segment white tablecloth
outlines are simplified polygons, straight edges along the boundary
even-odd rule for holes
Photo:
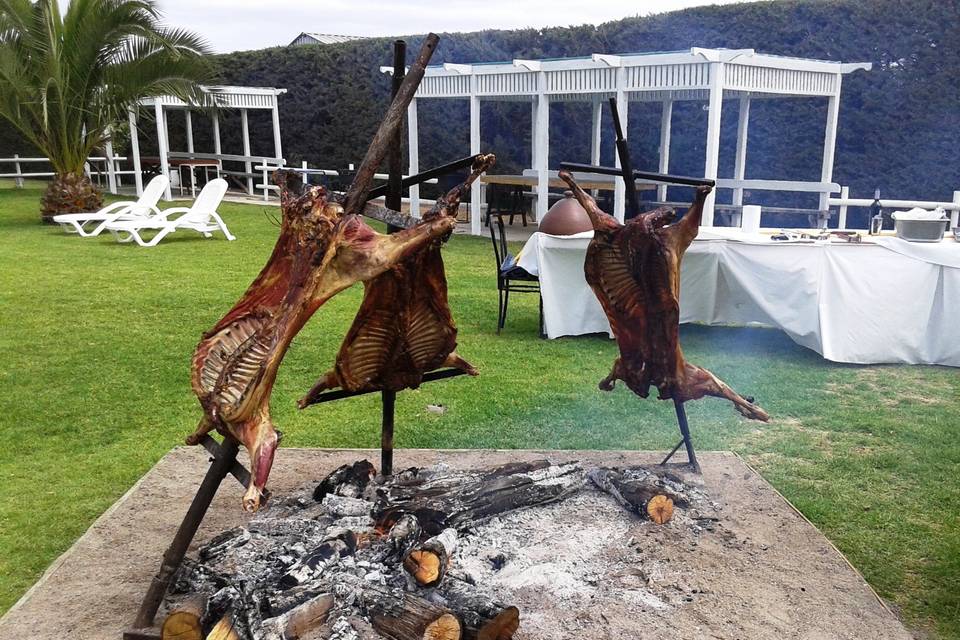
[[[681,275],[681,322],[767,326],[782,329],[797,343],[814,350],[833,361],[856,363],[924,363],[960,366],[960,244],[948,239],[938,244],[917,245],[886,237],[878,243],[844,244],[775,243],[760,235],[735,239],[698,239],[685,254]],[[609,331],[609,325],[583,274],[583,260],[592,232],[563,238],[535,232],[519,255],[519,266],[540,277],[544,308],[545,329],[549,338]],[[714,230],[702,229],[701,237],[720,238]]]

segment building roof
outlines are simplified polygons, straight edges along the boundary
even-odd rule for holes
[[[311,32],[301,32],[288,46],[307,44],[331,44],[347,42],[355,40],[365,39],[365,36],[355,36],[331,34],[326,34]]]

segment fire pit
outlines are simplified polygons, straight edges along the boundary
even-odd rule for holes
[[[543,459],[458,472],[445,465],[409,469],[388,479],[374,480],[374,466],[364,459],[338,468],[323,481],[298,489],[246,524],[218,534],[182,565],[167,601],[163,638],[391,638],[395,640],[472,638],[510,640],[521,626],[521,610],[542,609],[544,600],[576,607],[579,601],[613,596],[635,605],[662,610],[694,602],[671,583],[663,584],[661,560],[637,561],[638,538],[627,534],[643,520],[657,527],[671,522],[674,532],[695,543],[701,535],[722,536],[717,517],[719,508],[704,491],[663,467],[587,467],[575,462],[556,464]],[[537,637],[535,628],[523,637]]]

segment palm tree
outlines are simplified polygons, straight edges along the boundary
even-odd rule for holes
[[[42,199],[41,216],[45,222],[58,212],[95,210],[102,206],[101,196],[83,170],[86,159],[109,138],[111,128],[126,120],[128,109],[144,97],[170,94],[200,105],[211,102],[199,84],[212,78],[214,73],[205,41],[191,32],[162,26],[156,0],[71,0],[65,12],[60,11],[57,0],[0,0],[0,113],[49,159],[55,174]]]

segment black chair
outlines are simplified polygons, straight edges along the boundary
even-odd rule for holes
[[[524,227],[528,224],[526,213],[527,205],[524,195],[522,186],[490,184],[487,188],[487,207],[488,213],[487,222],[489,223],[489,215],[497,215],[510,218],[509,223],[512,227],[516,216],[520,216]]]
[[[537,293],[539,298],[539,334],[541,338],[545,336],[543,318],[543,306],[540,290],[539,278],[518,266],[515,258],[508,250],[503,218],[511,214],[507,213],[500,214],[488,213],[487,217],[497,268],[497,280],[499,303],[497,335],[505,325],[510,293]]]

